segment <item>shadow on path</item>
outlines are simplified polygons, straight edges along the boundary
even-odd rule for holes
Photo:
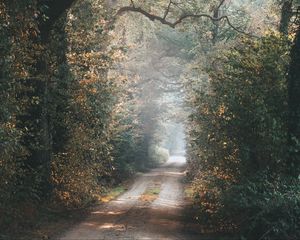
[[[102,239],[109,240],[144,240],[148,239],[159,240],[196,240],[213,239],[202,235],[186,221],[185,210],[188,206],[184,199],[184,187],[181,180],[184,176],[186,162],[184,157],[173,156],[164,165],[138,177],[130,189],[115,200],[103,206],[96,210],[84,221],[63,235],[59,240],[98,240]],[[159,194],[155,200],[151,201],[142,201],[141,196],[153,185],[160,187]]]

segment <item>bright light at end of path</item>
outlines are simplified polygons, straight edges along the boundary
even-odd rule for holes
[[[169,160],[168,161],[168,162],[173,163],[182,163],[182,164],[186,163],[186,157],[182,156],[170,156]]]

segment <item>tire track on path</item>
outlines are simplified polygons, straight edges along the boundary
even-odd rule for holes
[[[192,235],[184,231],[183,212],[185,207],[184,194],[184,187],[180,180],[184,177],[185,161],[184,157],[170,157],[168,162],[160,167],[138,177],[130,189],[115,200],[100,207],[95,211],[84,221],[63,235],[59,240],[151,240],[200,240],[199,236]],[[159,196],[153,201],[144,201],[141,197],[147,190],[154,186],[160,186]]]

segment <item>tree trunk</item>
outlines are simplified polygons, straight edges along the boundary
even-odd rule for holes
[[[289,1],[284,1],[283,5],[282,3],[281,15],[281,19],[279,29],[280,32],[285,35],[288,35],[289,25],[292,15],[292,1],[288,0]]]
[[[295,176],[299,176],[300,156],[300,27],[299,25],[297,31],[295,40],[291,50],[291,60],[288,78],[288,92],[289,100],[288,98],[289,112],[289,120],[288,124],[289,132],[289,140],[290,154],[288,163],[291,173]]]

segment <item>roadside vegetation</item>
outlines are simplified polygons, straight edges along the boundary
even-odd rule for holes
[[[87,208],[96,203],[109,201],[127,189],[122,183],[131,178],[139,171],[146,171],[166,161],[170,154],[182,154],[186,144],[187,176],[190,186],[186,191],[196,210],[194,222],[213,232],[230,233],[242,240],[295,240],[300,238],[300,56],[300,29],[299,16],[300,2],[296,0],[199,1],[163,0],[155,1],[65,0],[0,0],[0,223],[0,238],[9,239],[12,234],[36,229],[39,219],[56,219],[63,213]],[[145,193],[145,201],[154,201],[159,194],[159,187],[154,186]],[[173,139],[187,137],[179,143]]]

